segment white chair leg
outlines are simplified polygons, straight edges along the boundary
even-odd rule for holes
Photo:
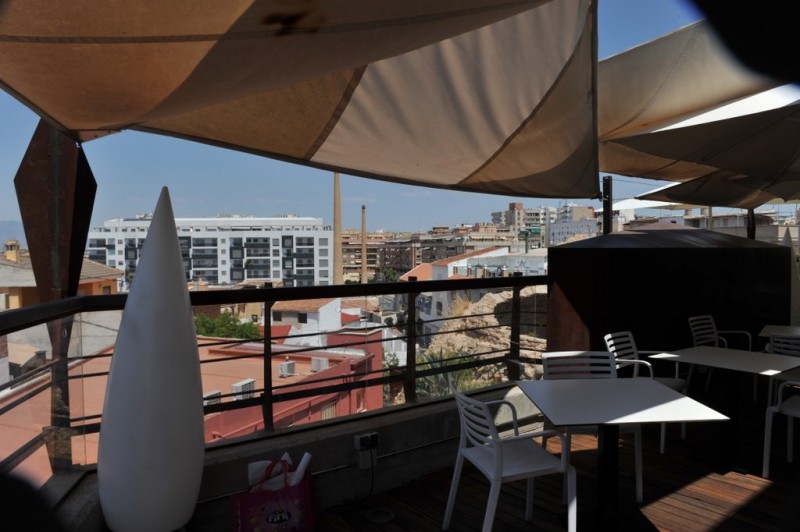
[[[635,431],[634,445],[635,457],[635,473],[636,495],[636,502],[643,502],[643,482],[642,459],[642,449],[641,426],[637,424]]]
[[[771,448],[771,437],[774,408],[768,408],[766,412],[765,419],[764,440],[764,444],[762,468],[762,475],[765,479],[769,477],[769,473]]]
[[[491,483],[490,491],[487,503],[487,507],[482,529],[483,532],[491,532],[493,525],[494,518],[497,506],[502,483],[502,482],[498,480]]]
[[[661,425],[660,444],[660,454],[664,454],[665,450],[666,430],[666,423],[662,423]]]
[[[787,416],[787,462],[792,463],[793,461],[793,437],[794,417],[790,416]]]
[[[451,483],[450,493],[449,494],[443,523],[442,530],[448,530],[449,528],[453,511],[459,481],[462,470],[463,462],[463,457],[459,454],[457,458]]]
[[[533,509],[534,487],[534,478],[529,478],[527,481],[526,500],[525,521],[531,521],[533,516]]]
[[[568,488],[567,508],[568,532],[576,532],[577,528],[577,505],[576,482],[576,471],[574,467],[568,464],[565,474],[565,478],[564,481]]]

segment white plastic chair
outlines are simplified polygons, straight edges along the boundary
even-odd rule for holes
[[[581,352],[551,352],[542,354],[543,379],[590,379],[617,378],[616,361],[611,352]],[[636,502],[642,502],[643,496],[641,425],[620,425],[620,434],[627,433],[634,433],[634,439]],[[564,454],[569,455],[571,447],[571,433],[597,434],[597,426],[594,427],[562,427],[565,433],[566,439]],[[637,364],[649,366],[648,361],[629,361],[630,364]],[[586,402],[590,404],[592,397],[585,397]]]
[[[796,388],[800,387],[800,381],[786,381],[781,384],[778,390],[778,397],[777,404],[766,409],[765,424],[763,466],[762,476],[765,478],[769,477],[772,426],[774,414],[779,413],[787,416],[787,462],[793,463],[793,432],[794,418],[800,417],[800,395],[794,395],[784,400],[784,394],[787,388]]]
[[[629,330],[606,334],[604,340],[608,351],[614,354],[617,362],[617,369],[623,368],[630,365],[635,361],[640,361],[639,354],[656,354],[660,351],[638,351],[632,334]],[[676,362],[675,371],[675,377],[654,377],[652,366],[648,366],[650,371],[649,376],[658,382],[685,395],[687,390],[687,381],[679,377],[678,365]],[[666,430],[666,424],[662,423],[660,441],[660,453],[663,454],[665,450]],[[638,377],[640,365],[634,364],[632,377]],[[681,438],[685,439],[686,424],[681,423]]]
[[[718,330],[716,326],[714,318],[710,315],[701,315],[688,318],[694,346],[701,346],[728,347],[728,342],[724,335],[737,335],[744,336],[747,341],[747,350],[752,351],[752,338],[749,332],[742,330]],[[713,368],[708,369],[706,384],[706,391],[708,391],[713,370]],[[754,374],[754,401],[756,398],[756,392],[757,376]]]
[[[447,531],[451,521],[456,495],[464,460],[470,461],[490,481],[490,491],[482,531],[489,532],[492,528],[502,483],[527,479],[527,488],[525,520],[532,521],[534,477],[563,472],[567,496],[568,531],[576,531],[577,509],[576,476],[575,468],[568,463],[568,453],[562,453],[560,458],[548,452],[534,441],[534,437],[555,436],[565,440],[559,432],[552,430],[519,434],[516,410],[510,402],[503,400],[484,402],[466,396],[451,387],[451,391],[456,401],[461,423],[461,434],[459,448],[442,528]],[[511,409],[514,437],[500,438],[489,404],[499,404],[507,406]]]
[[[770,341],[767,347],[766,352],[788,356],[800,357],[800,336],[783,334],[774,334],[770,336]],[[795,368],[776,374],[770,378],[770,385],[769,404],[772,404],[772,385],[773,379],[779,381],[796,380],[800,380],[800,368]]]

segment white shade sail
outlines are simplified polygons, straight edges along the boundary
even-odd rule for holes
[[[641,197],[646,199],[733,207],[752,208],[775,199],[791,200],[800,196],[800,143],[800,91],[746,70],[728,54],[703,21],[601,62],[599,69],[600,170],[618,174],[681,182],[681,184]]]
[[[594,0],[439,0],[432,2],[355,0],[290,3],[279,1],[131,0],[93,5],[90,12],[82,3],[35,0],[7,0],[0,4],[0,86],[57,126],[84,140],[127,128],[173,136],[356,175],[420,185],[522,196],[559,197],[594,197],[598,195],[595,78],[597,61],[596,8]]]

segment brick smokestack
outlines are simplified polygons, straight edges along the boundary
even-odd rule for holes
[[[340,189],[340,176],[338,172],[334,172],[334,192],[333,227],[334,234],[333,239],[333,283],[338,285],[344,283],[343,276],[342,238],[341,229],[341,212]]]
[[[361,283],[367,283],[368,278],[367,261],[367,240],[366,217],[366,208],[363,204],[361,208],[362,213],[361,218]]]

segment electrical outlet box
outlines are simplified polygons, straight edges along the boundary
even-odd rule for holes
[[[376,432],[369,432],[367,433],[359,434],[354,436],[354,446],[357,451],[365,451],[370,450],[377,449],[379,441],[379,434]]]
[[[354,445],[355,449],[358,453],[358,465],[360,469],[369,469],[375,467],[377,462],[377,449],[379,441],[379,436],[377,432],[370,432],[359,434],[354,436]]]

